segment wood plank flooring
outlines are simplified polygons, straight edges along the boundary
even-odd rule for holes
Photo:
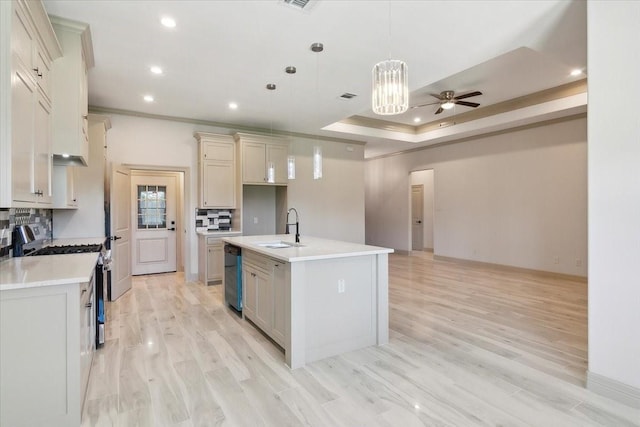
[[[94,359],[83,415],[84,426],[495,426],[640,426],[640,412],[583,389],[587,362],[587,284],[576,281],[433,260],[430,252],[411,255],[390,255],[390,344],[379,347],[372,347],[319,361],[292,372],[285,366],[283,353],[252,326],[223,304],[222,287],[185,282],[181,274],[152,275],[133,278],[133,289],[113,303],[107,304],[107,342]]]

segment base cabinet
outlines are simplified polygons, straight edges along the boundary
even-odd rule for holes
[[[95,315],[93,303],[93,282],[1,291],[0,296],[0,408],[0,426],[79,426],[81,422],[81,413],[95,347]]]
[[[199,280],[206,285],[211,284],[217,284],[222,282],[224,267],[224,244],[220,238],[200,235],[199,238]]]
[[[253,252],[244,252],[242,269],[243,285],[243,316],[250,320],[277,343],[284,348],[286,321],[285,300],[285,293],[288,282],[289,263],[262,256]]]

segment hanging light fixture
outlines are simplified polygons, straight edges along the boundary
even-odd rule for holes
[[[267,164],[267,174],[266,181],[271,184],[275,183],[275,166],[274,162],[270,161]],[[270,83],[266,85],[267,90],[272,92],[276,90],[276,84]],[[273,119],[270,119],[270,132],[272,138],[273,136]],[[271,96],[269,101],[270,105],[270,111],[273,111],[272,100]]]
[[[313,179],[317,180],[322,178],[322,150],[321,146],[313,146]],[[319,111],[318,106],[318,100],[320,96],[319,87],[319,56],[316,56],[316,110]],[[324,48],[322,43],[313,43],[310,48],[313,52],[318,53],[322,52]]]
[[[405,62],[398,60],[387,59],[388,60],[377,63],[373,68],[372,73],[372,109],[374,113],[381,115],[394,115],[403,113],[408,110],[409,102],[408,77],[408,68]],[[389,2],[389,58],[391,57],[391,2]]]

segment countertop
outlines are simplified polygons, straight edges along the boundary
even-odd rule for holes
[[[250,236],[226,237],[222,238],[222,240],[240,247],[249,250],[268,256],[275,259],[287,262],[295,262],[348,257],[389,253],[395,252],[393,249],[387,248],[319,238],[307,236],[301,236],[300,241],[300,246],[296,246],[281,248],[270,248],[258,246],[258,243],[273,242],[284,241],[294,243],[294,235],[272,235]]]
[[[78,254],[16,257],[0,262],[0,291],[18,289],[60,285],[72,283],[81,283],[88,282],[93,274],[99,253],[84,253]]]

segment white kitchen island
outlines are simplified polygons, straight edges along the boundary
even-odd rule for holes
[[[295,245],[293,235],[270,235],[266,236],[243,236],[222,238],[226,242],[242,248],[243,298],[243,317],[250,320],[284,349],[286,364],[294,369],[316,360],[373,345],[381,345],[388,342],[388,256],[392,249],[303,236],[300,245]]]

